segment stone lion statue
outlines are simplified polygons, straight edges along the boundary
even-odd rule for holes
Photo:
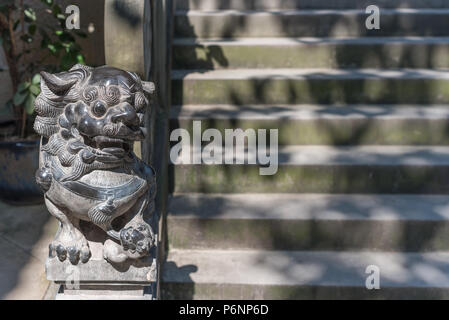
[[[154,170],[135,156],[132,150],[133,142],[144,139],[144,112],[149,104],[148,97],[154,92],[154,84],[140,80],[136,74],[107,66],[93,68],[81,65],[76,65],[68,71],[56,74],[41,72],[41,92],[34,102],[37,115],[34,125],[35,131],[41,135],[40,160],[39,168],[36,173],[36,181],[44,191],[45,203],[50,213],[60,221],[60,227],[53,241],[49,246],[50,257],[58,257],[60,261],[68,260],[73,264],[88,262],[91,255],[87,233],[103,233],[103,256],[107,261],[119,263],[129,259],[136,259],[148,255],[155,240],[154,233],[146,217],[153,215],[156,179]]]

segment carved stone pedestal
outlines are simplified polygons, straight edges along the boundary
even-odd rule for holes
[[[119,285],[121,284],[107,286],[98,284],[92,285],[82,285],[78,290],[70,290],[61,285],[58,293],[55,298],[55,300],[153,300],[153,296],[145,286]]]
[[[88,262],[74,265],[67,260],[62,262],[56,257],[49,257],[46,262],[46,273],[48,281],[52,281],[59,287],[53,299],[60,300],[151,300],[155,298],[155,290],[157,274],[156,261],[151,255],[137,260],[130,260],[120,263],[111,263],[103,258],[102,248],[102,244],[94,241],[89,241],[89,245],[91,249],[92,255]]]

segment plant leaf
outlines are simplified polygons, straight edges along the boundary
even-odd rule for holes
[[[54,54],[55,54],[57,50],[55,46],[56,45],[50,44],[48,44],[47,47],[53,55]]]
[[[26,90],[30,85],[30,83],[28,82],[23,82],[19,84],[18,87],[18,92],[22,92]]]
[[[40,89],[38,85],[33,85],[35,84],[31,85],[29,88],[29,91],[35,96],[39,95],[40,93]]]
[[[62,11],[59,5],[56,4],[52,6],[52,12],[55,17],[62,12]]]
[[[40,74],[38,73],[34,75],[32,79],[32,84],[36,84],[34,85],[40,84],[41,78]]]
[[[70,69],[73,65],[77,63],[76,57],[75,57],[70,53],[66,53],[62,58],[60,64],[61,69],[65,71]]]
[[[41,0],[41,2],[49,6],[53,5],[53,0]]]
[[[17,20],[13,25],[13,30],[16,31],[18,26],[20,22],[20,20]]]
[[[32,8],[28,8],[24,10],[24,13],[26,17],[32,21],[36,21],[36,14]]]
[[[34,113],[34,108],[35,96],[31,94],[29,96],[28,94],[25,104],[25,111],[28,113],[26,114],[30,114],[30,115]]]
[[[80,53],[76,55],[77,61],[77,63],[85,65],[83,64],[85,64],[85,60],[83,55]]]
[[[33,39],[29,34],[25,34],[21,36],[20,39],[24,41],[25,42],[30,43],[34,40]]]
[[[69,33],[67,32],[63,32],[58,35],[59,40],[63,42],[75,42],[75,38]]]
[[[22,105],[25,100],[26,99],[28,94],[26,93],[22,93],[18,91],[19,92],[16,92],[13,98],[13,102],[15,106],[18,106]]]
[[[30,24],[28,28],[28,32],[30,35],[34,35],[36,31],[37,27],[36,24],[32,24],[31,25]]]

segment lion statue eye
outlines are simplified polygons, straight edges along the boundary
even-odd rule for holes
[[[106,112],[106,105],[101,101],[96,101],[93,106],[92,109],[93,114],[98,117],[99,117],[103,116]]]

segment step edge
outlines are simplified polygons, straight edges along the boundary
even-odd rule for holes
[[[263,195],[264,199],[260,201],[261,194],[198,194],[180,193],[170,196],[166,218],[176,220],[196,220],[200,221],[207,220],[227,220],[246,221],[250,220],[265,221],[364,221],[383,222],[387,221],[410,222],[442,222],[449,221],[449,198],[444,195],[381,194],[377,195],[355,194],[348,195],[330,194],[275,194]],[[207,201],[207,207],[212,207],[214,203],[226,203],[227,207],[223,213],[213,215],[205,214],[200,203]],[[242,213],[231,208],[245,208],[245,205],[254,206],[260,205],[269,209],[256,212],[260,207],[253,210],[249,208]],[[367,215],[366,211],[374,207],[381,208],[385,211]],[[191,201],[191,208],[177,206],[175,202],[183,202]],[[348,209],[348,205],[353,203],[366,204],[352,207]],[[299,213],[292,213],[291,209],[297,206]],[[415,211],[406,210],[410,205]],[[282,202],[282,204],[276,203],[275,199]],[[335,206],[340,205],[340,209]],[[282,205],[287,207],[282,209]],[[435,210],[436,205],[439,209]],[[349,209],[350,214],[346,213]]]
[[[339,38],[325,37],[301,37],[297,38],[293,37],[255,37],[233,38],[192,38],[184,37],[174,38],[173,43],[174,46],[213,45],[229,46],[271,46],[275,47],[282,46],[299,46],[322,45],[364,45],[407,44],[424,44],[447,45],[449,42],[449,37],[445,36],[424,37],[407,37],[343,37]]]
[[[281,105],[228,105],[224,104],[210,105],[199,105],[190,104],[186,105],[173,105],[170,110],[169,119],[172,120],[189,121],[198,120],[239,120],[268,121],[292,121],[307,120],[311,121],[322,120],[344,120],[348,121],[355,120],[419,120],[426,121],[430,120],[443,121],[449,119],[449,105],[433,105],[425,108],[417,105]]]
[[[280,15],[297,15],[301,16],[310,15],[317,15],[315,16],[334,14],[342,15],[355,14],[368,16],[365,9],[289,9],[278,9],[250,10],[228,9],[220,10],[222,9],[206,10],[193,10],[177,9],[175,12],[175,16],[181,16],[185,17],[196,16],[224,16],[235,15],[239,16],[244,15],[257,15],[266,16],[275,14]],[[442,15],[449,14],[449,8],[380,8],[382,14],[387,14],[391,15],[398,14],[429,14]]]

